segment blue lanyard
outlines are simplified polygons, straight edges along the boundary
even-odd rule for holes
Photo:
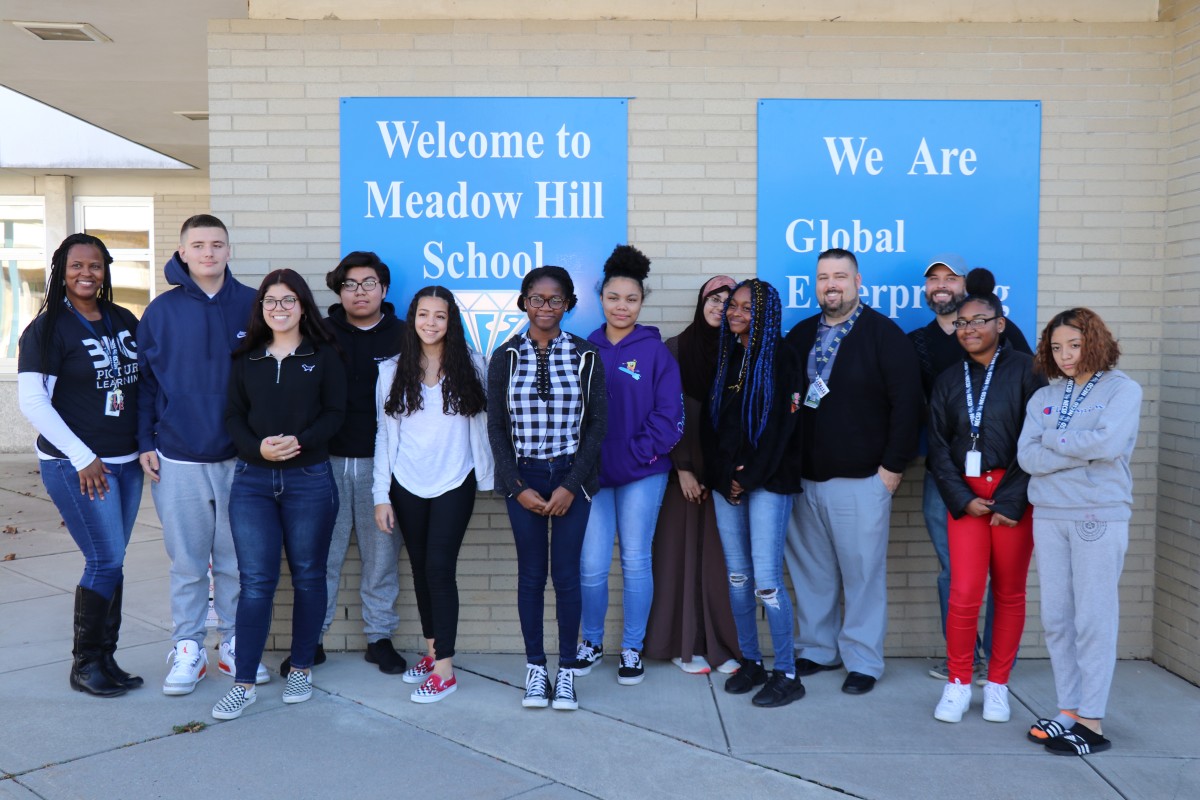
[[[851,331],[862,312],[864,307],[861,301],[849,319],[840,326],[833,338],[827,346],[822,349],[819,336],[814,346],[813,351],[815,359],[815,372],[814,379],[820,377],[823,381],[828,377],[832,362],[839,348],[842,341]]]
[[[983,411],[993,374],[995,365],[1002,348],[998,346],[987,368],[979,399],[978,406],[973,402],[973,387],[970,372],[969,362],[964,359],[963,366],[966,403],[972,441],[972,450],[976,450],[976,443],[979,437]]]
[[[1104,374],[1104,371],[1098,371],[1093,376],[1084,386],[1077,398],[1071,402],[1076,384],[1073,378],[1068,379],[1062,402],[1060,406],[1056,430],[1062,430],[1067,428],[1073,416],[1081,404]]]
[[[122,385],[119,352],[119,345],[107,312],[101,307],[101,321],[105,336],[95,328],[92,321],[88,319],[79,312],[68,299],[64,297],[64,302],[81,323],[86,328],[95,336],[98,343],[108,357],[110,367],[118,388]]]

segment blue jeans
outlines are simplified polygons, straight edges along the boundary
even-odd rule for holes
[[[762,661],[762,655],[758,640],[756,616],[756,597],[763,601],[774,650],[774,668],[790,674],[794,671],[794,622],[790,596],[785,587],[783,575],[784,553],[792,496],[759,489],[744,494],[739,504],[731,504],[723,496],[713,493],[717,522],[729,576],[731,605],[743,657],[752,661]]]
[[[653,596],[653,576],[651,568],[652,542],[669,472],[662,472],[620,486],[601,489],[594,498],[584,540],[581,561],[582,611],[582,637],[592,643],[601,643],[608,604],[608,579],[613,557],[614,538],[619,540],[623,582],[623,628],[622,648],[642,649]]]
[[[102,501],[98,496],[94,501],[81,491],[78,473],[66,458],[40,461],[40,472],[44,486],[62,516],[67,529],[84,556],[85,566],[79,585],[109,598],[123,579],[123,560],[139,508],[143,486],[144,474],[137,460],[124,463],[107,463],[109,491]]]
[[[269,632],[275,591],[281,575],[281,548],[288,561],[294,594],[290,659],[293,667],[301,669],[311,667],[326,608],[326,562],[339,500],[329,461],[305,467],[274,470],[237,461],[228,506],[239,569],[241,592],[237,610],[236,682],[253,685]]]
[[[943,637],[945,637],[949,600],[951,568],[950,563],[948,535],[948,511],[937,487],[936,481],[931,473],[927,471],[924,480],[922,511],[931,541],[939,562],[940,568],[937,580]],[[994,604],[992,592],[989,585],[983,635],[981,641],[977,643],[977,656],[986,660],[991,651]]]
[[[591,504],[582,492],[575,497],[565,516],[553,518],[552,536],[550,518],[528,511],[513,497],[507,497],[507,507],[516,546],[518,575],[517,593],[518,611],[528,663],[545,665],[546,660],[543,625],[545,587],[548,573],[552,578],[555,589],[560,663],[574,660],[581,613],[580,557]],[[574,457],[565,456],[547,460],[518,458],[518,471],[525,484],[548,499],[569,472]]]

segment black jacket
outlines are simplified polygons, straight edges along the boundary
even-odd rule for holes
[[[1026,510],[1029,476],[1017,464],[1017,444],[1025,416],[1026,404],[1035,392],[1047,383],[1045,378],[1034,373],[1032,356],[1003,346],[998,357],[983,411],[978,445],[983,472],[993,469],[1005,469],[1005,474],[993,495],[993,510],[1012,520],[1019,520]],[[966,453],[971,445],[962,363],[969,364],[974,402],[978,402],[986,372],[986,365],[967,359],[946,369],[935,381],[930,404],[929,446],[927,466],[934,476],[947,509],[955,519],[962,518],[966,507],[976,496],[963,479]]]
[[[774,394],[757,447],[750,443],[742,413],[742,392],[723,386],[719,415],[715,429],[707,405],[701,410],[700,437],[705,468],[704,484],[728,500],[732,481],[736,479],[746,493],[760,488],[779,494],[800,493],[802,451],[799,412],[803,399],[803,369],[794,350],[781,339],[777,344],[774,369]],[[734,342],[729,357],[730,368],[741,364],[744,350],[740,344]],[[726,385],[737,380],[735,372],[727,376]]]
[[[851,332],[841,343],[828,380],[830,392],[815,409],[802,407],[800,423],[804,453],[803,478],[820,481],[836,478],[864,478],[875,474],[880,466],[893,472],[902,472],[916,453],[923,403],[918,363],[910,340],[891,319],[866,306]],[[804,365],[802,398],[808,387],[807,359],[816,339],[819,314],[799,322],[785,337]]]
[[[329,454],[351,458],[371,458],[374,452],[376,425],[375,390],[379,363],[399,353],[405,323],[395,316],[393,306],[385,301],[382,308],[383,316],[379,323],[369,330],[359,329],[347,320],[344,308],[340,303],[329,306],[329,316],[323,320],[324,327],[336,338],[342,350],[347,381],[346,415],[342,427],[329,443]]]
[[[907,335],[915,348],[921,372],[922,385],[927,402],[931,395],[934,382],[938,376],[950,366],[958,364],[967,355],[958,341],[956,332],[947,333],[943,331],[936,317],[925,326],[910,331]],[[1011,319],[1005,318],[1006,324],[1005,330],[1001,335],[1000,342],[1001,346],[1009,346],[1016,351],[1032,355],[1032,349],[1022,332]]]
[[[263,349],[240,355],[233,361],[225,417],[226,426],[236,446],[239,458],[250,464],[276,469],[296,468],[320,463],[328,458],[328,442],[342,425],[346,401],[346,380],[341,358],[332,346],[315,347],[305,338],[293,353],[279,362]],[[260,454],[260,444],[265,437],[279,435],[296,435],[301,448],[300,454],[285,462],[267,462]]]
[[[607,401],[605,372],[596,347],[581,337],[567,333],[577,355],[576,367],[583,396],[583,408],[578,447],[571,469],[561,485],[576,495],[582,490],[589,499],[599,491],[599,464],[601,448],[607,429]],[[510,338],[493,353],[488,369],[488,435],[495,462],[495,488],[509,496],[515,496],[528,487],[521,478],[517,466],[511,419],[507,399],[509,382],[517,370],[520,341],[525,334],[519,334]]]

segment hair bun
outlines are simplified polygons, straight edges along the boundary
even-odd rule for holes
[[[969,271],[966,275],[965,284],[966,291],[968,295],[984,295],[994,293],[996,282],[995,277],[991,271],[982,267],[977,267]]]
[[[605,263],[603,269],[605,279],[616,277],[627,277],[635,280],[640,284],[649,276],[651,260],[637,248],[627,244],[616,246]]]

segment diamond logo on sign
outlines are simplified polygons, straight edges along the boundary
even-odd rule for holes
[[[528,325],[528,316],[517,307],[518,291],[499,291],[477,292],[460,290],[455,292],[471,347],[488,356],[507,339],[523,330]]]

